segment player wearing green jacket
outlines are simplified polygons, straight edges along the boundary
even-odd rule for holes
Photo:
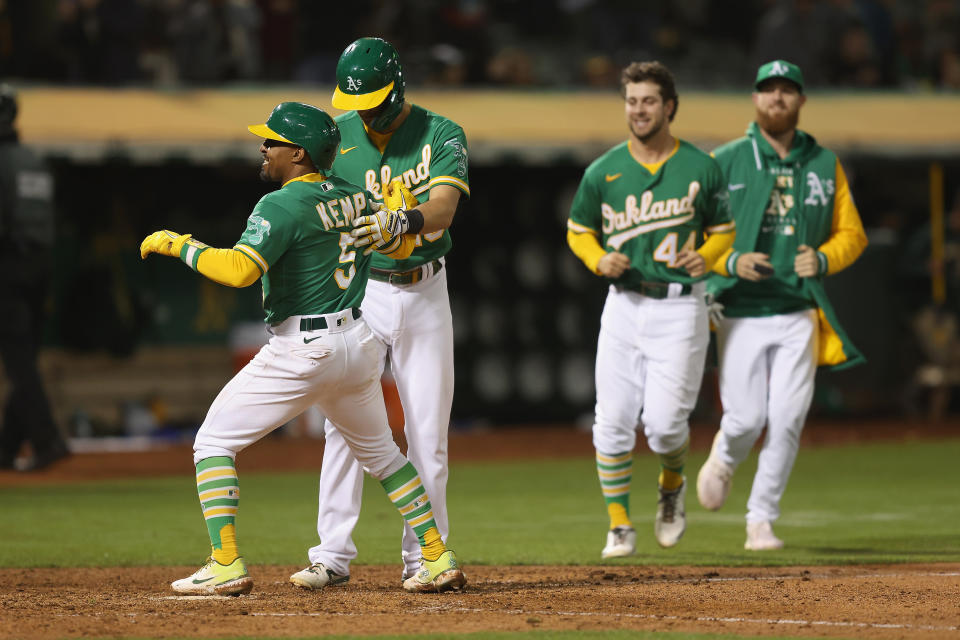
[[[637,537],[629,516],[632,452],[640,422],[648,443],[660,459],[659,496],[654,531],[660,546],[673,547],[685,532],[685,479],[683,472],[689,444],[689,418],[700,388],[708,339],[703,279],[717,256],[730,246],[735,236],[722,171],[711,157],[670,134],[670,123],[677,112],[678,98],[670,71],[658,62],[633,63],[623,71],[621,82],[630,137],[588,166],[573,201],[568,224],[568,243],[589,269],[611,283],[601,319],[595,374],[597,398],[593,436],[598,474],[610,521],[606,545],[600,554],[605,558],[633,555]]]
[[[248,127],[253,134],[263,137],[261,178],[283,185],[260,200],[247,220],[246,230],[232,249],[214,249],[187,236],[161,230],[147,237],[140,246],[142,259],[153,253],[179,258],[194,270],[219,283],[240,288],[262,280],[265,318],[273,338],[218,394],[196,436],[194,448],[198,494],[211,542],[211,558],[195,573],[171,584],[175,591],[188,594],[233,595],[249,592],[254,584],[237,547],[235,524],[239,500],[236,454],[315,404],[321,407],[369,473],[378,479],[423,546],[423,552],[456,572],[458,562],[439,535],[429,499],[414,467],[393,441],[378,379],[379,363],[372,332],[360,315],[370,258],[354,248],[355,224],[380,208],[362,188],[327,173],[339,146],[340,133],[332,118],[316,107],[285,101],[276,107],[265,124]]]
[[[728,182],[732,211],[739,230],[734,245],[716,264],[707,287],[724,307],[725,318],[717,320],[720,394],[724,412],[710,455],[698,474],[698,497],[704,508],[719,509],[727,498],[735,468],[745,459],[766,425],[767,430],[747,507],[746,550],[780,549],[784,543],[773,533],[772,524],[780,515],[779,505],[798,451],[800,436],[813,395],[817,364],[844,368],[864,360],[844,333],[824,291],[822,278],[850,266],[866,247],[867,240],[842,167],[835,154],[819,145],[811,135],[796,128],[800,109],[805,102],[801,69],[788,61],[776,60],[759,67],[755,83],[756,121],[750,125],[745,136],[720,147],[714,153]]]

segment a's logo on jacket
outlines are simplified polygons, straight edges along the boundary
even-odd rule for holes
[[[805,205],[827,205],[835,190],[834,179],[822,179],[811,171],[807,173],[806,179],[808,190],[808,194],[804,201]]]

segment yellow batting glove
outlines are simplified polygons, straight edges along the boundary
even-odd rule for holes
[[[405,210],[415,208],[419,203],[417,199],[405,184],[400,178],[395,178],[388,184],[383,185],[384,201],[385,206],[392,210]]]
[[[374,201],[372,207],[374,211],[373,215],[363,216],[355,219],[351,235],[355,238],[354,245],[358,247],[368,246],[363,255],[368,255],[373,251],[391,251],[397,248],[401,243],[403,234],[409,227],[409,222],[405,214],[401,211],[392,210]]]
[[[378,253],[395,260],[402,260],[408,258],[413,252],[417,245],[418,236],[409,234],[400,235],[398,244],[391,243],[392,246],[375,249]]]
[[[140,249],[141,258],[144,259],[151,253],[156,253],[162,255],[179,258],[183,246],[191,237],[190,233],[182,235],[168,230],[161,230],[153,233],[145,238],[141,244]]]

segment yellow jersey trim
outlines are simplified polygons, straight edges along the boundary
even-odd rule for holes
[[[321,173],[317,172],[312,172],[291,179],[284,183],[281,187],[282,188],[293,182],[322,183],[328,179]]]
[[[268,271],[269,267],[265,259],[255,250],[247,245],[237,244],[233,249],[243,252],[247,257],[251,258],[260,270],[262,274]]]
[[[429,188],[437,184],[449,184],[458,188],[465,193],[469,198],[470,192],[469,185],[464,181],[458,178],[451,176],[439,176],[430,180],[427,186]]]
[[[673,148],[666,158],[656,163],[645,163],[638,160],[636,158],[633,154],[632,140],[628,140],[628,149],[630,152],[632,158],[639,164],[648,170],[652,174],[654,174],[678,151],[680,144],[679,138],[674,137],[674,144]]]

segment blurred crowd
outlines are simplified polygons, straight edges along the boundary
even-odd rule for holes
[[[801,65],[811,88],[901,88],[960,89],[960,0],[443,0],[355,0],[345,3],[287,0],[0,0],[0,76],[29,81],[88,85],[178,87],[250,82],[331,83],[335,63],[344,46],[358,35],[379,35],[393,42],[402,54],[408,81],[413,85],[571,87],[615,87],[620,69],[631,60],[656,58],[668,64],[685,85],[710,89],[741,87],[759,62],[782,57]]]

